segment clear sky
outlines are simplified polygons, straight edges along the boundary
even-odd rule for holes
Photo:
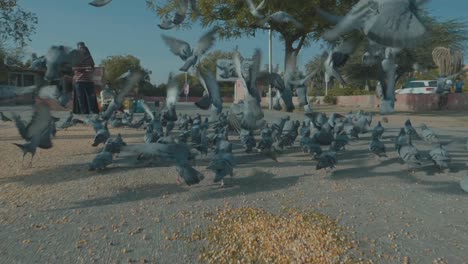
[[[141,61],[142,66],[152,71],[151,82],[157,84],[165,82],[170,71],[177,72],[182,63],[181,59],[174,56],[162,41],[160,36],[162,33],[185,40],[190,43],[195,43],[200,35],[208,29],[202,29],[198,24],[194,24],[190,30],[176,30],[164,31],[158,28],[159,18],[150,10],[146,8],[145,0],[114,0],[106,6],[98,8],[88,5],[89,0],[19,0],[18,3],[24,8],[37,14],[39,21],[36,32],[28,48],[28,52],[36,52],[39,56],[45,54],[51,45],[65,45],[75,47],[78,41],[84,41],[90,49],[96,63],[109,56],[130,54],[138,57]],[[250,56],[255,48],[262,48],[263,64],[268,63],[268,32],[259,32],[255,38],[236,39],[228,41],[217,41],[211,50],[233,50],[237,45],[244,56]],[[429,11],[432,15],[442,19],[453,18],[468,19],[468,0],[431,0],[427,6]],[[317,54],[322,52],[320,44],[314,43],[310,46],[301,50],[298,63],[301,67]],[[284,55],[283,43],[275,36],[273,40],[273,65],[280,64],[281,68]]]

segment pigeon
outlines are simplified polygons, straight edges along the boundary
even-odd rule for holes
[[[331,144],[331,148],[336,152],[343,150],[345,150],[345,146],[349,144],[349,138],[343,130],[341,133],[335,133],[334,137],[334,141]]]
[[[229,175],[233,178],[233,168],[235,164],[234,159],[234,155],[233,157],[232,153],[219,151],[218,152],[212,159],[206,168],[214,172],[215,174],[214,182],[221,182],[220,187],[224,187],[224,180],[223,180],[225,176]]]
[[[330,144],[334,141],[334,137],[330,130],[325,126],[322,127],[322,128],[313,135],[313,139],[318,143],[321,145],[332,145]]]
[[[421,156],[419,152],[416,147],[412,145],[411,141],[411,137],[409,137],[409,143],[406,145],[402,145],[398,147],[397,151],[399,155],[400,158],[408,165],[408,169],[414,172],[415,169],[421,166]]]
[[[435,143],[439,142],[438,136],[435,133],[431,128],[427,127],[427,125],[423,123],[422,125],[421,123],[421,135],[423,140],[428,142]]]
[[[106,110],[102,113],[101,112],[101,116],[103,120],[107,120],[111,117],[114,112],[121,108],[123,103],[124,99],[127,95],[141,79],[142,75],[140,72],[132,72],[129,77],[124,79],[124,83],[119,92],[110,103]]]
[[[382,139],[382,136],[385,130],[383,126],[381,125],[381,121],[379,121],[377,125],[373,128],[372,135],[378,136],[377,137],[380,139]]]
[[[204,175],[193,168],[189,163],[194,160],[194,156],[190,149],[188,145],[184,143],[172,143],[168,144],[154,143],[147,143],[143,144],[122,147],[122,151],[136,153],[140,156],[145,156],[156,157],[162,160],[166,160],[175,161],[175,166],[178,173],[177,183],[181,183],[181,178],[189,186],[200,183],[200,181],[204,179]]]
[[[406,130],[403,128],[401,128],[399,133],[397,137],[395,139],[395,149],[397,149],[402,146],[408,145],[410,141],[410,139],[409,135],[406,134]]]
[[[90,2],[89,1],[89,5],[96,7],[101,7],[106,5],[112,1],[113,0],[94,0]]]
[[[35,111],[31,120],[26,126],[18,115],[13,115],[13,118],[18,129],[19,133],[24,140],[26,140],[26,144],[22,144],[12,143],[21,149],[23,153],[22,164],[24,163],[24,159],[27,153],[31,153],[31,160],[29,164],[32,167],[32,162],[36,152],[37,147],[45,149],[50,149],[52,146],[51,136],[50,125],[52,118],[49,107],[45,104],[37,104],[35,107]]]
[[[322,154],[323,151],[322,150],[320,144],[317,143],[314,139],[310,137],[310,131],[308,131],[302,139],[301,137],[300,145],[304,153],[309,153],[313,156]]]
[[[51,46],[45,56],[47,67],[44,77],[45,80],[51,81],[60,80],[61,76],[64,71],[68,71],[82,61],[84,55],[81,51],[77,49],[73,49],[62,45],[58,46]],[[42,85],[38,87],[41,89]],[[69,67],[71,68],[64,68]]]
[[[12,122],[12,119],[11,119],[6,116],[5,116],[3,112],[0,112],[0,116],[2,121],[5,122]]]
[[[256,7],[254,4],[252,1],[253,0],[246,0],[247,3],[249,8],[249,12],[255,17],[258,19],[263,19],[264,17],[265,16],[258,11],[262,9],[266,6],[265,5],[266,0],[262,0]]]
[[[416,131],[416,130],[412,125],[410,119],[407,119],[405,122],[404,127],[406,134],[410,136],[413,139],[421,139]]]
[[[286,24],[290,23],[291,24],[297,29],[303,29],[304,25],[298,21],[298,20],[288,13],[284,11],[278,11],[268,16],[267,16],[259,21],[258,21],[257,25],[264,25],[264,24],[273,22],[276,23]]]
[[[342,67],[348,60],[350,56],[355,50],[358,43],[355,39],[352,38],[341,42],[333,48],[330,52],[326,53],[327,56],[325,62],[324,60],[325,76],[326,82],[329,83],[332,77],[339,81],[339,82],[345,86],[346,82],[341,75],[338,70],[338,68]]]
[[[242,105],[243,105],[241,123],[241,127],[246,130],[257,129],[263,124],[257,122],[264,118],[264,114],[259,101],[260,96],[257,88],[256,87],[255,82],[250,82],[252,80],[256,80],[256,78],[261,58],[260,50],[256,48],[254,55],[254,62],[251,66],[250,71],[250,75],[251,80],[248,81],[244,77],[242,74],[241,65],[240,54],[237,52],[234,53],[233,59],[237,75],[238,75],[244,89],[245,95],[245,99]]]
[[[170,48],[171,52],[182,59],[185,63],[179,70],[186,72],[193,66],[197,63],[199,58],[208,50],[213,46],[215,39],[215,35],[217,30],[216,28],[209,31],[202,36],[199,40],[195,48],[193,50],[187,42],[165,35],[161,35],[164,41]]]
[[[253,152],[252,151],[252,150],[256,145],[255,139],[252,130],[241,129],[240,136],[240,140],[243,145],[244,145],[245,151],[247,153]]]
[[[106,168],[107,166],[111,164],[113,160],[113,156],[111,152],[106,151],[106,149],[104,149],[104,150],[98,153],[89,165],[88,168],[88,170],[92,171],[97,170],[102,170]]]
[[[372,135],[371,141],[369,145],[369,150],[378,157],[387,157],[386,152],[386,148],[384,143],[379,140],[380,138],[379,134],[374,132]]]
[[[96,133],[92,146],[95,147],[102,143],[105,144],[105,142],[109,139],[110,135],[109,131],[107,127],[107,121],[105,121],[102,129],[98,130]]]
[[[269,149],[271,149],[272,145],[274,142],[272,135],[273,132],[271,128],[267,127],[266,127],[262,129],[260,133],[260,140],[258,143],[256,148],[260,150]]]
[[[186,14],[188,7],[188,0],[180,0],[182,1],[178,1],[178,6],[176,11],[172,19],[169,18],[169,16],[165,16],[161,23],[157,25],[160,29],[167,30],[171,29],[178,25],[179,25],[185,20]]]
[[[203,97],[200,101],[196,102],[195,105],[204,110],[209,109],[210,105],[214,105],[218,114],[222,112],[223,106],[223,102],[221,97],[220,90],[218,83],[213,73],[207,69],[203,67],[198,67],[197,74],[201,84],[204,88],[207,93],[207,95]],[[203,99],[207,96],[209,100]]]
[[[328,170],[329,169],[334,169],[336,164],[337,164],[336,153],[337,152],[331,151],[326,151],[319,155],[315,156],[315,158],[317,161],[316,170],[324,169]]]
[[[436,166],[441,170],[447,169],[451,160],[449,156],[448,152],[445,147],[441,144],[437,144],[439,145],[434,146],[430,152],[429,153],[431,160],[434,164]]]
[[[423,40],[427,30],[419,18],[418,11],[421,5],[428,1],[422,0],[361,0],[352,7],[352,9],[343,17],[335,16],[319,9],[319,14],[332,23],[337,25],[334,28],[324,33],[323,38],[328,41],[333,41],[350,31],[357,29],[362,31],[370,39],[382,45],[393,47],[411,47]]]
[[[168,121],[177,121],[177,116],[175,108],[177,102],[179,98],[180,90],[177,79],[176,78],[172,78],[170,77],[167,85],[166,98],[166,108],[163,114],[164,119]],[[169,75],[172,76],[172,74]]]
[[[116,138],[109,138],[106,142],[104,147],[104,151],[114,154],[119,154],[122,148],[122,147],[127,145],[123,140],[121,135],[120,132]]]

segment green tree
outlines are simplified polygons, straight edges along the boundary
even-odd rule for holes
[[[266,30],[270,27],[272,31],[279,33],[284,43],[285,56],[284,59],[284,66],[291,59],[295,67],[296,58],[302,47],[306,46],[312,41],[317,41],[323,32],[329,25],[316,13],[315,8],[320,6],[329,11],[342,14],[352,6],[357,0],[344,1],[336,0],[320,0],[298,1],[272,0],[266,1],[265,7],[261,12],[264,14],[271,14],[278,11],[285,11],[294,17],[304,25],[303,29],[298,29],[289,24],[271,22],[268,26],[256,24],[257,19],[250,14],[247,4],[245,0],[199,0],[198,5],[200,12],[202,27],[211,27],[215,26],[219,28],[219,34],[221,38],[227,38],[254,37],[258,30]],[[154,9],[161,18],[172,11],[177,4],[177,0],[171,0],[162,6],[155,4],[153,0],[147,0],[148,7]],[[261,1],[253,1],[257,4]],[[191,19],[196,19],[193,15]]]
[[[143,73],[143,77],[140,81],[135,88],[138,95],[140,89],[147,91],[147,90],[152,88],[153,86],[151,83],[150,77],[151,71],[148,70],[142,67],[139,59],[131,55],[117,55],[115,56],[110,56],[103,60],[102,60],[101,64],[105,70],[105,79],[109,82],[111,87],[115,89],[115,88],[119,87],[119,82],[118,84],[117,78],[128,71],[135,72],[139,72]]]
[[[27,41],[30,41],[31,34],[35,33],[36,25],[38,21],[37,17],[34,13],[26,11],[18,5],[18,0],[0,0],[0,41],[12,41],[16,44],[22,47],[26,45]]]

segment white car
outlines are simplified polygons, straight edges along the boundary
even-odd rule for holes
[[[406,84],[400,89],[395,90],[396,95],[397,94],[435,94],[437,87],[437,81],[435,80],[418,80],[414,81],[410,81],[410,82]]]

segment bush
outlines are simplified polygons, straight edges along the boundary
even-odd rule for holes
[[[335,104],[337,103],[337,99],[336,96],[330,95],[330,94],[324,97],[324,102],[328,104]]]

